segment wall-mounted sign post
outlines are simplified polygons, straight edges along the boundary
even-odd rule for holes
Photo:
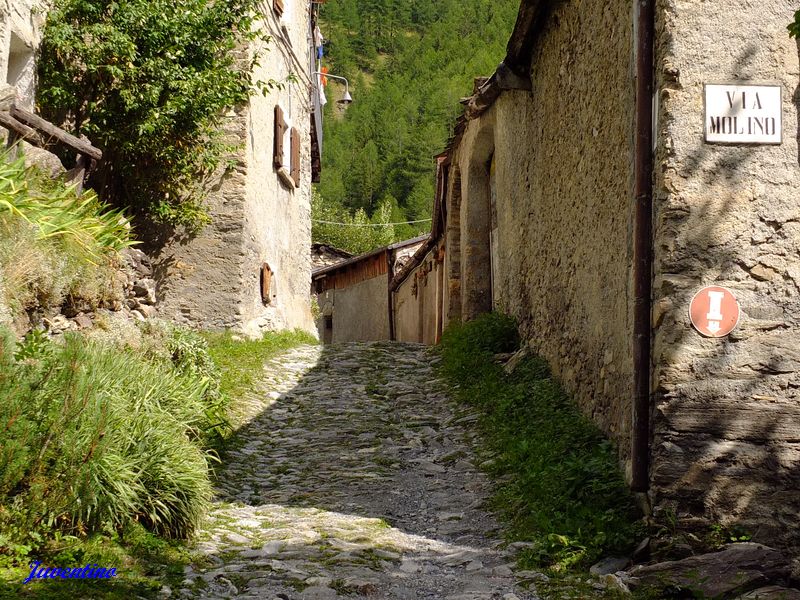
[[[690,304],[689,315],[692,324],[698,332],[707,337],[723,337],[732,332],[737,326],[740,316],[740,309],[737,299],[730,290],[719,286],[709,286],[696,293]]]
[[[705,141],[711,143],[738,144],[782,144],[782,88],[778,85],[746,85],[706,84],[704,88],[705,112]]]

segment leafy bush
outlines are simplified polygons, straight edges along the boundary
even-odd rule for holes
[[[207,452],[201,446],[204,431],[213,426],[208,417],[208,380],[143,358],[137,354],[68,334],[63,345],[26,344],[25,360],[16,360],[14,339],[5,331],[0,338],[0,476],[0,554],[23,554],[52,536],[51,530],[80,535],[108,527],[121,528],[136,520],[154,532],[171,537],[186,537],[196,526],[211,495]]]
[[[791,36],[796,38],[800,38],[800,10],[797,10],[794,14],[794,21],[789,24],[788,28]]]
[[[220,131],[226,109],[246,102],[251,92],[251,72],[259,57],[244,58],[247,54],[236,49],[243,41],[254,38],[252,20],[258,6],[254,0],[229,0],[221,3],[208,0],[133,0],[115,4],[102,0],[57,0],[48,15],[39,62],[38,102],[51,119],[69,124],[76,135],[85,134],[105,151],[97,179],[103,185],[103,195],[121,205],[145,209],[155,220],[197,228],[209,220],[203,206],[202,181],[221,165],[227,150]],[[259,87],[270,88],[277,82],[259,82]]]
[[[24,157],[9,162],[5,156],[0,161],[0,217],[17,216],[34,227],[39,239],[58,241],[90,261],[100,261],[109,253],[119,251],[133,243],[129,233],[129,224],[121,211],[109,209],[99,202],[94,192],[88,191],[76,197],[75,189],[56,181],[50,180],[34,167],[25,168]]]
[[[489,470],[502,481],[494,500],[510,525],[511,537],[536,543],[526,554],[523,561],[537,566],[546,565],[558,570],[574,566],[586,566],[607,552],[626,552],[634,540],[636,511],[630,494],[618,469],[615,450],[589,419],[584,416],[551,376],[546,363],[538,357],[525,358],[510,376],[493,359],[495,353],[508,352],[518,347],[519,338],[512,319],[489,313],[467,324],[451,326],[442,336],[442,372],[454,385],[460,398],[482,409],[481,425],[485,432],[489,450],[494,456]]]

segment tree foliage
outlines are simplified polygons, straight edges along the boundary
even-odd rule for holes
[[[442,150],[460,109],[459,99],[471,93],[474,76],[490,75],[502,59],[520,2],[516,0],[331,0],[322,7],[323,28],[328,42],[325,60],[331,72],[348,78],[355,101],[341,117],[331,102],[326,108],[322,179],[319,188],[323,199],[317,206],[339,205],[352,214],[361,209],[371,216],[380,206],[394,206],[393,222],[430,218],[433,200],[435,162],[432,156]],[[395,228],[398,238],[412,237],[429,229],[429,223]],[[327,93],[332,100],[337,93]]]
[[[390,224],[393,212],[390,200],[385,200],[370,218],[363,209],[358,209],[351,215],[347,209],[335,201],[324,201],[318,192],[314,191],[312,198],[312,210],[315,220],[312,227],[312,238],[317,242],[326,243],[354,254],[360,254],[392,243],[396,238],[395,228]]]
[[[255,0],[116,0],[57,0],[47,19],[39,64],[39,106],[48,117],[89,138],[103,149],[104,157],[95,183],[107,198],[120,205],[144,210],[158,221],[197,227],[208,220],[202,204],[202,180],[222,164],[226,150],[220,131],[224,110],[246,101],[252,89],[251,74],[255,59],[238,58],[235,51],[242,41],[252,38]]]
[[[794,20],[788,27],[791,36],[796,38],[800,38],[800,10],[797,10],[794,15]]]

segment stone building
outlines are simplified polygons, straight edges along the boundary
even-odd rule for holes
[[[426,235],[393,244],[313,271],[312,278],[312,292],[316,297],[320,312],[317,322],[318,333],[323,343],[388,340],[395,338],[392,326],[389,284],[396,274],[430,237]]]
[[[31,110],[34,104],[36,82],[35,53],[41,40],[41,30],[46,17],[45,3],[34,0],[3,0],[0,4],[0,74],[3,78],[0,82],[14,87],[16,92],[15,101],[20,108]]]
[[[247,105],[230,111],[225,129],[228,140],[238,147],[234,168],[221,173],[208,198],[212,223],[194,237],[187,237],[178,232],[153,245],[160,315],[180,323],[205,328],[232,328],[256,336],[266,329],[297,328],[315,331],[308,290],[311,273],[311,223],[310,218],[311,182],[318,179],[321,144],[321,118],[313,36],[317,15],[317,4],[299,0],[273,0],[262,4],[256,25],[271,37],[265,48],[255,41],[246,52],[265,52],[253,75],[255,81],[277,81],[282,85],[264,95],[254,94]]]
[[[672,510],[684,527],[739,524],[761,541],[800,542],[800,173],[798,166],[798,47],[785,30],[798,6],[789,0],[684,3],[628,0],[569,2],[523,0],[505,59],[490,78],[478,81],[439,165],[438,213],[443,223],[426,252],[391,284],[407,304],[394,300],[398,339],[433,342],[441,322],[470,319],[493,308],[515,316],[531,349],[542,355],[582,408],[616,442],[628,480],[656,512]],[[741,312],[736,328],[725,337],[692,325],[689,308],[694,295],[707,286],[721,286],[738,299]],[[701,318],[717,329],[713,299],[704,291],[697,299]]]

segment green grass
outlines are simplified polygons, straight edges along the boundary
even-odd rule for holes
[[[191,556],[183,542],[163,539],[145,530],[141,525],[132,524],[121,533],[101,533],[82,540],[66,539],[53,542],[47,551],[35,557],[45,566],[59,566],[68,568],[90,564],[117,568],[117,577],[109,580],[35,580],[26,584],[21,584],[31,571],[24,565],[0,570],[0,600],[23,598],[34,598],[46,600],[72,600],[76,598],[93,598],[113,600],[127,600],[138,597],[154,598],[163,585],[170,586],[175,592],[183,579],[183,570],[185,566],[197,561],[197,557]]]
[[[237,398],[253,390],[263,375],[263,365],[265,360],[293,347],[304,344],[318,344],[317,340],[308,333],[301,330],[268,332],[261,339],[255,340],[245,339],[229,331],[220,333],[205,333],[204,336],[208,343],[208,349],[212,359],[222,373],[220,389],[223,394],[232,398]]]
[[[635,504],[618,469],[615,448],[585,416],[551,376],[545,362],[536,356],[523,360],[512,375],[507,375],[493,359],[494,354],[516,350],[519,340],[514,321],[492,313],[465,325],[452,326],[444,333],[441,349],[443,359],[440,368],[461,400],[481,409],[479,423],[484,435],[487,470],[500,481],[493,502],[506,521],[510,540],[533,542],[533,548],[522,552],[521,563],[527,567],[549,567],[554,574],[585,568],[604,555],[626,553],[635,541],[637,530]]]

